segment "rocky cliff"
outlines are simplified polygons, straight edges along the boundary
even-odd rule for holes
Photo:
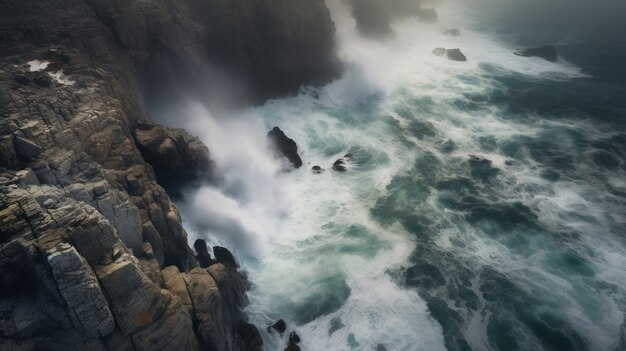
[[[239,315],[249,284],[236,267],[220,264],[198,269],[178,212],[163,186],[172,191],[211,171],[207,147],[184,131],[166,128],[145,120],[153,100],[168,94],[168,84],[192,74],[194,70],[209,66],[226,75],[235,70],[255,100],[292,91],[302,84],[319,83],[336,73],[332,39],[334,28],[322,0],[290,1],[161,0],[127,1],[82,0],[0,1],[0,350],[175,350],[258,350],[258,337],[251,343],[239,336],[238,330],[251,331]],[[191,86],[201,83],[189,78]]]

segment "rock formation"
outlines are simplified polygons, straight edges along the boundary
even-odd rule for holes
[[[170,194],[177,194],[183,185],[192,183],[201,179],[209,179],[211,175],[211,162],[209,158],[209,150],[198,138],[190,135],[185,130],[167,128],[146,120],[141,120],[136,123],[134,134],[134,139],[143,157],[154,169],[158,183],[164,187]]]
[[[526,57],[539,57],[551,62],[555,62],[558,58],[558,54],[554,46],[544,46],[536,48],[531,48],[518,51],[513,54]]]
[[[285,157],[290,163],[292,167],[297,168],[301,167],[303,163],[298,153],[297,143],[292,139],[286,136],[284,132],[278,127],[274,127],[270,132],[269,131],[267,137],[268,143],[270,148],[274,150],[277,155],[281,155]]]
[[[256,100],[294,91],[300,84],[315,84],[332,78],[336,72],[330,15],[322,0],[307,0],[298,2],[191,0],[119,1],[85,0],[5,1],[0,6],[0,350],[258,350],[262,342],[251,326],[242,321],[239,310],[246,302],[245,292],[249,287],[244,275],[238,272],[233,258],[206,268],[198,268],[178,211],[163,187],[173,191],[211,169],[207,147],[184,131],[167,128],[144,120],[156,98],[166,96],[176,81],[186,80],[201,68],[208,65],[241,73],[241,80]],[[208,76],[195,74],[201,80]]]

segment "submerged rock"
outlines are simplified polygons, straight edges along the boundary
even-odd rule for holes
[[[296,142],[285,135],[285,133],[278,127],[274,127],[269,133],[268,131],[267,139],[270,146],[276,153],[279,153],[286,157],[294,168],[298,168],[302,166],[303,163],[302,160],[298,154],[298,150]]]
[[[335,317],[331,319],[329,328],[328,333],[330,335],[331,335],[336,331],[345,327],[345,326],[342,321],[339,317]]]
[[[452,29],[448,29],[444,31],[444,35],[451,36],[459,36],[461,34],[459,29],[454,28]]]
[[[455,48],[453,49],[447,49],[446,51],[446,55],[449,60],[456,61],[467,61],[467,57],[463,54],[459,48]]]
[[[318,165],[316,165],[312,167],[312,169],[313,173],[317,174],[321,174],[324,170]]]
[[[558,58],[558,54],[554,46],[541,46],[543,47],[525,49],[523,50],[517,51],[513,54],[520,56],[527,57],[540,57],[546,60],[551,62],[555,62]]]
[[[446,54],[446,49],[441,47],[439,47],[434,49],[433,48],[432,54],[435,54],[433,55],[441,57]]]
[[[267,328],[268,332],[271,332],[272,330],[272,329],[277,331],[282,334],[286,329],[286,323],[283,319],[279,319],[277,322]]]

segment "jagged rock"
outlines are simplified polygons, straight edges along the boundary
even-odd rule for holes
[[[446,51],[446,55],[449,60],[456,61],[467,61],[467,60],[466,56],[462,53],[460,49],[456,48],[454,49],[447,49]]]
[[[197,239],[194,243],[194,248],[196,251],[196,258],[201,268],[206,268],[216,263],[217,263],[210,255],[208,251],[206,241],[201,239]]]
[[[426,9],[421,9],[418,15],[419,18],[424,21],[429,22],[436,22],[438,18],[438,16],[437,11],[433,8],[424,8]]]
[[[345,327],[345,326],[339,317],[335,317],[331,319],[329,328],[328,333],[330,335],[331,335],[336,331]]]
[[[268,328],[268,332],[271,332],[272,330],[272,329],[277,331],[281,334],[285,332],[286,328],[286,324],[284,320],[283,319],[279,319],[278,321],[269,327]]]
[[[285,135],[285,134],[279,127],[275,127],[268,133],[267,138],[269,146],[277,153],[281,154],[288,159],[292,167],[297,168],[301,167],[303,163],[298,153],[298,148],[296,142]]]
[[[551,62],[555,62],[558,58],[558,54],[554,46],[541,46],[543,47],[532,48],[521,50],[514,53],[515,55],[527,57],[539,57]]]
[[[146,161],[153,167],[158,180],[167,190],[175,193],[184,185],[202,178],[207,179],[211,177],[211,162],[209,158],[209,150],[198,138],[190,135],[185,130],[168,128],[146,120],[139,120],[134,133],[135,141]]]
[[[448,29],[444,31],[444,35],[451,36],[455,36],[455,37],[460,35],[461,34],[459,29],[454,28],[452,29]]]
[[[312,167],[312,169],[313,173],[317,174],[321,174],[324,171],[320,166],[316,165]]]
[[[441,56],[445,55],[446,51],[446,49],[444,48],[438,47],[440,48],[436,48],[431,52],[436,56]]]
[[[79,321],[83,332],[86,336],[91,338],[104,336],[112,332],[115,326],[112,314],[94,273],[87,263],[70,244],[61,244],[48,254],[47,259],[58,288],[75,319]]]
[[[347,169],[345,166],[345,162],[344,160],[340,158],[333,163],[333,170],[341,172],[345,172]]]
[[[234,257],[230,251],[226,248],[218,246],[213,246],[213,250],[215,257],[216,262],[221,263],[227,266],[232,267],[238,267],[238,265]]]
[[[298,334],[294,331],[289,334],[288,343],[291,344],[296,344],[300,343],[301,340]]]

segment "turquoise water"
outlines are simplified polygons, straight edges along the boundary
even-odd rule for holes
[[[247,313],[263,332],[266,350],[283,350],[287,340],[263,331],[270,322],[282,317],[301,335],[303,350],[375,350],[380,343],[390,350],[613,350],[626,349],[624,314],[626,307],[626,98],[623,47],[601,47],[578,41],[565,42],[558,48],[563,57],[556,63],[514,56],[509,33],[494,35],[476,23],[471,13],[459,8],[441,6],[439,25],[425,25],[410,19],[393,25],[398,36],[382,44],[357,37],[342,5],[331,7],[337,25],[342,58],[349,63],[345,77],[323,88],[303,90],[298,96],[274,101],[228,118],[211,113],[199,105],[190,106],[186,127],[206,141],[223,177],[218,185],[197,190],[181,206],[192,238],[203,237],[234,249],[254,284]],[[297,142],[305,167],[286,173],[265,149],[265,132],[276,124]],[[465,63],[448,62],[429,53],[436,46],[460,47],[470,60]],[[346,153],[352,153],[345,174],[332,171],[331,164]],[[440,32],[450,26],[461,27],[462,37],[446,37]],[[321,175],[309,171],[314,164],[326,169]]]

